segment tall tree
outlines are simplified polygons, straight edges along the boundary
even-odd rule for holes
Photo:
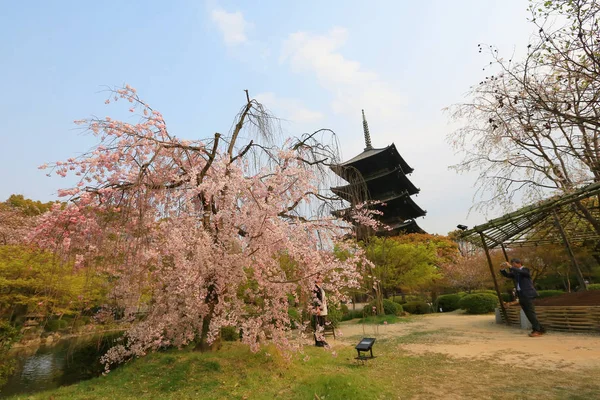
[[[396,238],[375,237],[370,239],[366,247],[367,256],[374,266],[372,273],[376,281],[380,283],[383,292],[387,293],[399,289],[406,292],[428,288],[437,280],[441,278],[439,265],[440,261],[437,248],[433,243],[420,240],[408,240],[402,237]]]
[[[486,206],[511,203],[518,192],[533,200],[552,191],[567,193],[584,184],[600,181],[600,47],[598,23],[600,6],[597,0],[555,0],[530,3],[531,21],[537,32],[531,41],[525,59],[517,60],[501,57],[495,48],[480,45],[480,52],[489,50],[492,60],[487,68],[490,74],[470,91],[470,101],[452,108],[453,116],[465,122],[464,127],[450,135],[449,140],[464,156],[463,161],[454,167],[459,171],[479,171],[479,186],[483,201],[480,205]],[[600,234],[600,223],[584,204],[576,203],[579,211]]]
[[[476,253],[470,253],[466,255],[462,255],[452,263],[443,264],[443,274],[447,285],[457,289],[463,289],[469,292],[475,289],[479,289],[493,286],[493,278],[491,277],[485,254],[482,250]],[[493,252],[492,256],[495,261],[495,265],[499,265],[502,260],[502,256],[497,252]]]
[[[195,339],[203,343],[213,343],[223,326],[235,326],[243,332],[243,342],[255,349],[266,342],[289,348],[293,346],[289,339],[288,294],[311,303],[315,275],[319,273],[327,277],[328,300],[335,300],[343,286],[355,286],[360,277],[354,268],[363,261],[362,251],[341,240],[348,232],[348,225],[331,215],[325,204],[335,200],[323,194],[323,177],[329,163],[339,162],[335,148],[322,138],[331,131],[323,130],[279,142],[273,137],[272,120],[260,104],[248,96],[228,136],[217,133],[205,140],[184,140],[170,132],[162,115],[140,99],[134,89],[128,86],[113,92],[107,102],[125,100],[140,117],[139,123],[129,123],[106,118],[77,121],[99,138],[101,144],[84,156],[47,166],[63,177],[71,172],[82,177],[77,186],[59,193],[72,199],[65,208],[54,207],[34,233],[37,243],[74,258],[78,267],[103,269],[115,277],[114,297],[125,306],[149,299],[147,318],[134,324],[127,333],[127,344],[110,349],[105,358],[106,363],[116,362],[166,346],[182,346]],[[334,243],[349,254],[344,260],[337,258],[332,251]],[[281,267],[282,253],[293,263],[294,268]]]

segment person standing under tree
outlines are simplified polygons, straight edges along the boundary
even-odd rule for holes
[[[538,294],[533,285],[529,268],[523,267],[521,260],[517,258],[511,259],[510,264],[506,262],[501,265],[504,266],[509,267],[508,271],[505,269],[501,269],[500,272],[504,277],[513,279],[519,303],[528,320],[529,320],[532,325],[533,331],[528,335],[531,337],[537,337],[543,335],[546,331],[544,327],[538,321],[533,301],[538,295]]]
[[[315,346],[320,347],[324,347],[328,346],[327,342],[324,339],[324,330],[326,321],[325,320],[328,313],[325,291],[322,287],[322,278],[320,274],[318,274],[313,292],[314,303],[313,318],[313,326],[315,331],[314,335],[315,341]]]

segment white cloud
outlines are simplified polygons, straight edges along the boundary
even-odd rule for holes
[[[291,98],[279,97],[271,92],[265,92],[255,96],[256,100],[260,102],[268,108],[274,111],[277,117],[289,120],[296,123],[312,123],[321,120],[324,116],[322,113],[308,109],[299,100]]]
[[[376,118],[387,118],[397,116],[399,111],[405,103],[405,99],[387,83],[379,77],[377,73],[364,69],[359,62],[347,59],[338,50],[347,42],[348,32],[342,28],[334,28],[324,35],[317,35],[305,32],[293,33],[285,40],[280,61],[288,63],[295,72],[307,72],[315,74],[320,84],[334,96],[331,105],[333,112],[357,116],[362,108],[366,109],[369,116]]]
[[[247,29],[253,25],[245,20],[243,14],[239,11],[231,13],[221,9],[216,9],[211,12],[211,19],[217,26],[223,35],[225,43],[229,46],[233,46],[245,43],[248,41],[246,34]]]

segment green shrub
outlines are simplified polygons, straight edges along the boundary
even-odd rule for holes
[[[82,327],[86,325],[85,323],[86,322],[81,319],[77,319],[72,323],[72,327],[75,329],[77,329]]]
[[[459,309],[459,302],[462,296],[458,294],[448,294],[444,295],[437,296],[436,303],[436,310],[442,309],[442,312],[446,312],[453,311]]]
[[[510,302],[514,300],[512,294],[507,293],[503,292],[502,291],[501,296],[503,301],[506,302]]]
[[[404,313],[404,309],[403,305],[397,304],[396,302],[396,314],[394,315],[398,316],[402,315]]]
[[[403,310],[411,314],[426,314],[431,313],[431,309],[430,305],[422,301],[410,301],[403,305]]]
[[[600,290],[600,283],[597,283],[593,284],[589,284],[588,286],[588,290]]]
[[[565,294],[565,292],[560,290],[539,290],[538,292],[537,290],[538,296],[538,298],[543,298],[556,296],[560,295]]]
[[[349,310],[347,313],[342,316],[341,321],[346,321],[351,320],[357,318],[363,318],[365,314],[363,314],[363,310]]]
[[[405,295],[405,297],[404,301],[407,302],[425,302],[425,301],[427,298],[427,296],[421,295]]]
[[[384,299],[383,302],[384,313],[387,315],[398,315],[402,314],[403,310],[402,306],[399,305],[391,300]]]
[[[298,326],[301,319],[301,317],[300,313],[297,308],[293,307],[288,307],[288,316],[290,320],[291,328],[294,329]]]
[[[222,340],[231,342],[234,341],[238,341],[240,336],[239,335],[239,329],[233,326],[227,326],[221,328],[221,336]]]
[[[384,315],[382,316],[368,316],[364,318],[362,318],[357,322],[360,324],[373,324],[377,325],[388,324],[392,324],[401,321],[397,316],[393,315]]]
[[[0,388],[5,383],[7,378],[14,372],[15,360],[8,357],[7,353],[13,342],[16,342],[19,338],[19,330],[14,327],[7,321],[0,321]]]
[[[472,294],[490,294],[497,297],[497,293],[495,290],[487,289],[483,289],[479,290],[474,290],[470,293],[464,292],[462,292],[456,293],[462,297]],[[508,302],[515,300],[512,295],[513,294],[508,293],[505,291],[501,291],[501,297],[503,301]],[[511,284],[511,289],[512,287],[512,282]]]
[[[332,306],[327,308],[329,309],[328,310],[327,321],[330,322],[333,327],[338,327],[339,323],[342,319],[343,314],[341,309]]]
[[[470,314],[483,314],[491,312],[495,309],[498,303],[498,299],[496,295],[488,294],[490,293],[477,293],[465,296],[459,301],[460,308],[466,310]]]
[[[12,343],[16,341],[19,337],[19,330],[13,326],[7,321],[0,321],[0,351],[9,348]]]
[[[332,306],[328,308],[328,314],[327,319],[333,327],[338,327],[340,322],[351,319],[353,318],[343,318],[348,315],[349,315],[350,311],[348,310],[348,306],[345,304],[340,304],[338,308]]]
[[[347,314],[349,311],[349,309],[347,305],[345,304],[340,304],[340,310],[342,313],[343,314]]]
[[[384,298],[383,303],[384,315],[401,315],[403,311],[402,306],[397,303],[392,301]],[[366,315],[373,315],[372,309],[375,305],[375,301],[373,301],[364,306],[366,307],[363,309],[366,311]]]
[[[54,332],[60,331],[66,329],[69,325],[68,321],[60,319],[52,319],[47,321],[45,328],[47,331]]]
[[[500,295],[501,295],[502,300],[506,302],[509,302],[514,300],[512,294],[508,293],[505,291],[501,291]],[[490,294],[496,297],[497,299],[497,292],[494,290],[475,290],[470,294],[477,294],[481,293],[486,294]],[[463,295],[463,296],[468,294],[466,293],[465,292]]]
[[[497,297],[497,294],[495,290],[487,289],[483,289],[481,290],[473,290],[471,294],[483,293],[496,295]]]
[[[401,302],[401,300],[397,299],[399,300],[394,301],[397,306],[402,306],[407,302]]]
[[[362,311],[363,315],[369,316],[370,315],[374,315],[377,313],[373,311],[376,306],[375,304],[375,300],[374,300],[370,302],[366,304],[365,304]]]

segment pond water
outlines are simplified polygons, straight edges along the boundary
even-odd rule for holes
[[[55,388],[71,384],[98,376],[103,372],[103,366],[99,361],[100,357],[111,347],[115,344],[121,333],[113,333],[100,336],[90,335],[64,339],[50,346],[43,345],[38,347],[32,347],[16,349],[9,354],[16,360],[16,369],[4,386],[0,387],[0,398],[13,395],[31,393]]]

